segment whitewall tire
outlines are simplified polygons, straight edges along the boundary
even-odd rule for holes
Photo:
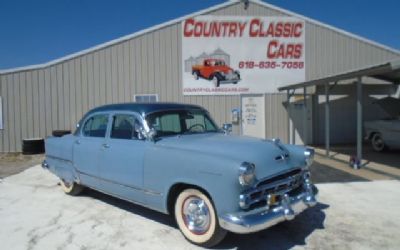
[[[205,247],[210,247],[214,246],[223,240],[227,232],[219,226],[219,224],[215,209],[209,197],[197,189],[186,189],[179,194],[175,203],[175,218],[180,230],[186,239],[195,244]]]
[[[80,194],[83,191],[84,187],[74,182],[70,183],[65,181],[66,180],[61,179],[60,184],[61,182],[61,186],[64,192],[65,193],[69,195],[75,196]]]

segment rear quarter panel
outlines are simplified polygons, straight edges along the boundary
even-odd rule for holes
[[[62,137],[50,137],[46,138],[45,143],[45,153],[46,161],[49,165],[49,170],[56,175],[61,178],[70,181],[74,180],[78,177],[73,167],[73,151],[74,135],[66,135]]]

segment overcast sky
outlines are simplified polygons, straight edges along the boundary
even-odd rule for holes
[[[150,0],[144,1],[132,0],[14,0],[0,0],[0,69],[5,69],[43,63],[143,29],[223,2],[223,0]],[[394,48],[400,50],[400,21],[399,17],[400,1],[396,0],[383,0],[379,1],[367,0],[336,0],[332,1],[316,0],[270,0],[269,3],[298,13],[356,34]]]

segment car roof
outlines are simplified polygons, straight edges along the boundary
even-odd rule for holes
[[[129,111],[136,112],[142,115],[144,115],[155,112],[159,111],[172,110],[194,110],[192,109],[205,110],[201,106],[190,104],[171,103],[165,102],[155,102],[153,103],[128,103],[110,104],[97,107],[89,111],[85,116],[95,113],[99,112],[114,111]]]

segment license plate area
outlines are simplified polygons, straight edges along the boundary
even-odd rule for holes
[[[268,206],[272,206],[277,205],[280,201],[281,197],[279,196],[281,195],[271,194],[267,196],[267,204]]]

